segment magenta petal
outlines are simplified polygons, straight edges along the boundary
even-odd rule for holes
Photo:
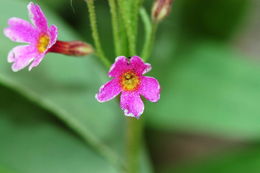
[[[122,56],[120,56],[116,58],[115,62],[111,67],[108,74],[110,78],[111,77],[116,77],[120,76],[122,72],[130,68],[129,61],[126,57]]]
[[[130,60],[131,65],[134,70],[138,73],[140,74],[144,74],[150,71],[151,69],[151,65],[148,63],[144,63],[144,62],[141,58],[137,56],[133,56]]]
[[[145,76],[143,76],[141,81],[141,85],[139,89],[139,93],[142,95],[148,100],[152,102],[157,102],[160,98],[160,85],[158,81],[154,78]]]
[[[39,65],[43,58],[44,58],[45,54],[39,54],[33,61],[29,67],[29,71],[33,70],[31,69]]]
[[[143,112],[144,110],[144,106],[143,102],[140,97],[140,95],[136,92],[122,92],[120,102],[121,109],[123,110],[125,115],[127,116],[139,118]]]
[[[100,102],[105,102],[110,100],[117,96],[121,91],[121,88],[119,84],[117,79],[112,79],[112,80],[108,82],[99,89],[99,93],[97,94],[96,95],[96,99]]]
[[[5,29],[4,30],[4,34],[13,41],[18,42],[34,43],[38,37],[39,33],[30,23],[24,20],[19,18],[13,17],[8,20],[8,23],[9,27]]]
[[[40,7],[32,2],[30,2],[27,7],[29,12],[29,16],[33,24],[37,27],[39,31],[44,32],[46,33],[48,30],[48,24],[47,19],[42,11]]]
[[[39,55],[35,52],[37,52],[34,47],[30,46],[31,45],[27,45],[25,46],[18,46],[14,48],[9,52],[8,57],[8,62],[13,63],[12,68],[12,70],[16,72],[22,69],[28,65],[29,65],[29,63],[33,61],[33,59],[37,57]]]
[[[58,35],[58,29],[55,25],[51,25],[49,29],[50,41],[50,43],[48,47],[49,49],[51,47],[56,43]]]

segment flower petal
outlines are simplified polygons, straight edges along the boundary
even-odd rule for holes
[[[13,17],[8,20],[8,23],[9,27],[5,29],[4,30],[4,34],[13,41],[17,42],[34,43],[35,43],[37,38],[38,38],[39,33],[33,26],[33,25],[28,22],[24,20],[19,18]]]
[[[48,47],[49,49],[51,47],[56,43],[58,35],[58,29],[55,25],[51,25],[49,29],[50,41],[50,43]]]
[[[134,117],[139,118],[143,112],[144,110],[144,106],[143,102],[140,97],[140,95],[136,92],[122,92],[120,102],[121,109],[123,110],[126,116]]]
[[[42,54],[38,54],[40,55],[36,57],[29,67],[29,71],[33,70],[31,69],[39,65],[42,60],[44,57],[49,48],[50,48],[56,43],[58,35],[58,29],[55,25],[51,25],[49,29],[47,30],[49,30],[50,42],[46,50]]]
[[[151,65],[148,63],[144,63],[144,62],[141,58],[137,56],[133,56],[132,58],[131,56],[130,63],[135,72],[139,73],[140,74],[144,74],[150,71],[151,69]]]
[[[139,89],[139,93],[142,95],[148,100],[152,102],[157,102],[160,98],[160,85],[158,81],[154,78],[145,76],[143,76],[141,80],[141,84]]]
[[[31,69],[39,65],[43,58],[44,58],[45,54],[43,53],[44,54],[39,54],[33,61],[29,67],[29,71],[33,70]]]
[[[39,31],[44,32],[46,33],[48,30],[48,24],[47,19],[42,11],[40,7],[32,2],[30,2],[27,7],[29,12],[29,16],[33,24],[37,27]]]
[[[37,50],[35,50],[35,47],[28,45],[24,46],[18,46],[14,48],[9,52],[8,57],[8,62],[13,63],[12,68],[13,71],[18,71],[22,69],[28,65],[29,65],[29,63],[33,61],[33,59],[37,57],[38,55]]]
[[[108,82],[99,89],[99,93],[97,94],[96,95],[96,99],[100,102],[105,102],[110,100],[117,96],[121,91],[121,88],[119,84],[117,79],[112,79],[112,80]]]
[[[110,78],[111,77],[116,77],[120,76],[122,72],[130,68],[129,61],[126,57],[122,56],[120,56],[116,58],[115,62],[111,67],[108,74]]]

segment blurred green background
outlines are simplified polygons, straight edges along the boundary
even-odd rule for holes
[[[145,124],[145,141],[142,154],[142,172],[175,173],[260,173],[260,64],[259,60],[260,46],[260,2],[256,0],[219,0],[215,1],[201,0],[175,0],[170,16],[163,21],[159,27],[154,50],[150,62],[153,66],[153,70],[147,74],[157,78],[161,84],[161,100],[157,103],[145,102],[145,114],[141,117]],[[105,70],[96,57],[91,56],[81,59],[77,59],[55,54],[48,54],[40,66],[30,72],[26,69],[17,73],[12,72],[6,60],[8,51],[17,44],[12,42],[2,35],[0,37],[0,112],[0,173],[102,173],[116,173],[120,172],[117,164],[111,163],[124,160],[125,130],[125,118],[115,100],[101,105],[96,101],[94,96],[100,86],[108,80]],[[90,30],[87,8],[83,0],[44,0],[35,2],[40,4],[50,23],[59,26],[59,40],[81,40],[93,43]],[[110,17],[107,1],[96,1],[96,6],[99,30],[104,49],[112,62],[115,58]],[[7,19],[14,16],[28,20],[26,6],[29,0],[0,0],[0,29],[7,27]],[[141,50],[143,42],[143,28],[141,20],[139,24],[138,50]],[[152,1],[145,0],[145,7],[148,12],[151,8]]]

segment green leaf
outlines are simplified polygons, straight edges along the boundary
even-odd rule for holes
[[[171,172],[178,173],[224,173],[246,173],[244,172],[252,173],[256,173],[260,171],[260,150],[259,145],[255,145],[257,146],[250,146],[247,148],[241,149],[234,151],[230,151],[226,153],[217,154],[213,156],[195,161],[186,163],[180,164],[174,168],[168,170],[163,173],[173,173]]]
[[[10,171],[10,169],[5,169],[7,168],[2,167],[2,165],[0,165],[0,173],[19,173],[17,172]]]
[[[112,149],[108,148],[107,145],[114,148],[122,144],[122,139],[124,131],[124,118],[123,114],[119,112],[119,108],[115,100],[108,103],[101,104],[97,102],[94,96],[100,86],[108,80],[105,72],[94,57],[90,56],[81,58],[70,57],[54,54],[48,54],[39,66],[30,72],[26,69],[20,72],[15,73],[11,71],[11,65],[5,60],[10,49],[18,44],[13,43],[7,38],[0,34],[1,47],[0,50],[1,57],[3,58],[0,64],[0,83],[9,87],[20,93],[41,106],[50,111],[57,116],[84,138],[88,143],[113,163],[117,164],[122,161],[115,153]],[[8,18],[15,16],[28,20],[27,4],[23,1],[11,0],[2,0],[0,8],[1,13],[0,18],[0,28],[7,27],[7,22]],[[66,41],[80,39],[62,20],[42,6],[42,8],[49,21],[49,24],[55,24],[59,29],[59,39]]]
[[[6,88],[0,86],[0,94],[3,99],[0,100],[0,136],[1,140],[0,145],[0,172],[3,173],[53,173],[69,173],[74,172],[78,173],[95,172],[103,172],[116,173],[117,171],[105,160],[84,143],[76,134],[71,132],[58,121],[53,115],[30,102]]]
[[[161,83],[161,98],[158,104],[148,103],[146,107],[148,113],[147,118],[150,127],[168,130],[176,130],[176,129],[195,132],[209,133],[226,136],[232,136],[248,138],[260,138],[260,128],[259,124],[260,120],[260,110],[259,106],[260,100],[260,72],[259,65],[245,57],[233,51],[227,46],[209,41],[205,42],[196,42],[191,46],[187,46],[178,53],[172,55],[171,60],[158,59],[157,61],[161,61],[166,62],[159,65],[164,67],[159,71],[159,67],[155,67],[153,72]]]

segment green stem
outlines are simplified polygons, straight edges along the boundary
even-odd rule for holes
[[[124,25],[128,39],[129,51],[131,56],[135,55],[136,50],[136,44],[134,32],[132,25],[132,21],[130,12],[128,7],[127,6],[129,2],[125,0],[118,0],[118,3],[121,15],[122,15]]]
[[[140,156],[142,143],[143,131],[143,120],[141,119],[127,118],[127,160],[127,172],[130,173],[140,173]]]
[[[142,53],[141,55],[145,62],[146,61],[149,59],[149,58],[152,52],[153,44],[154,46],[155,37],[158,25],[158,23],[153,22],[152,24],[150,20],[150,19],[146,11],[142,8],[140,11],[140,13],[142,20],[144,24],[146,36],[145,37],[144,47],[143,48]]]
[[[143,137],[143,120],[141,119],[127,118],[127,154],[127,172],[130,173],[140,173],[141,159],[140,161],[142,143]],[[136,39],[138,27],[138,14],[140,6],[141,6],[142,0],[135,0],[132,5],[134,7],[131,14],[132,24],[128,27],[132,27],[132,38],[129,37],[129,35],[128,34],[128,39],[132,39],[133,43],[136,44]],[[131,45],[130,46],[130,52],[133,56],[133,52],[131,49]],[[131,44],[132,43],[130,41],[129,44]],[[126,30],[127,32],[127,27]]]
[[[108,0],[110,6],[110,10],[112,21],[113,34],[114,38],[114,43],[116,56],[122,55],[123,53],[121,47],[122,45],[120,37],[120,33],[118,17],[117,10],[116,1],[114,0]]]
[[[101,45],[99,36],[97,26],[95,8],[94,4],[94,0],[85,0],[87,4],[89,12],[90,21],[92,32],[92,36],[95,44],[96,52],[98,56],[105,66],[109,68],[111,65],[110,61],[108,59],[105,55],[104,53]]]
[[[128,44],[129,45],[127,34],[126,34],[124,25],[121,23],[125,23],[123,21],[123,19],[121,15],[119,15],[120,26],[119,27],[120,31],[121,47],[122,51],[122,55],[127,56],[131,55],[130,54],[129,52],[129,48]]]
[[[132,38],[133,36],[133,41],[136,45],[138,33],[138,18],[139,10],[143,2],[143,0],[133,0],[132,3],[132,9],[130,13],[131,15],[131,19],[132,23],[133,33]]]

